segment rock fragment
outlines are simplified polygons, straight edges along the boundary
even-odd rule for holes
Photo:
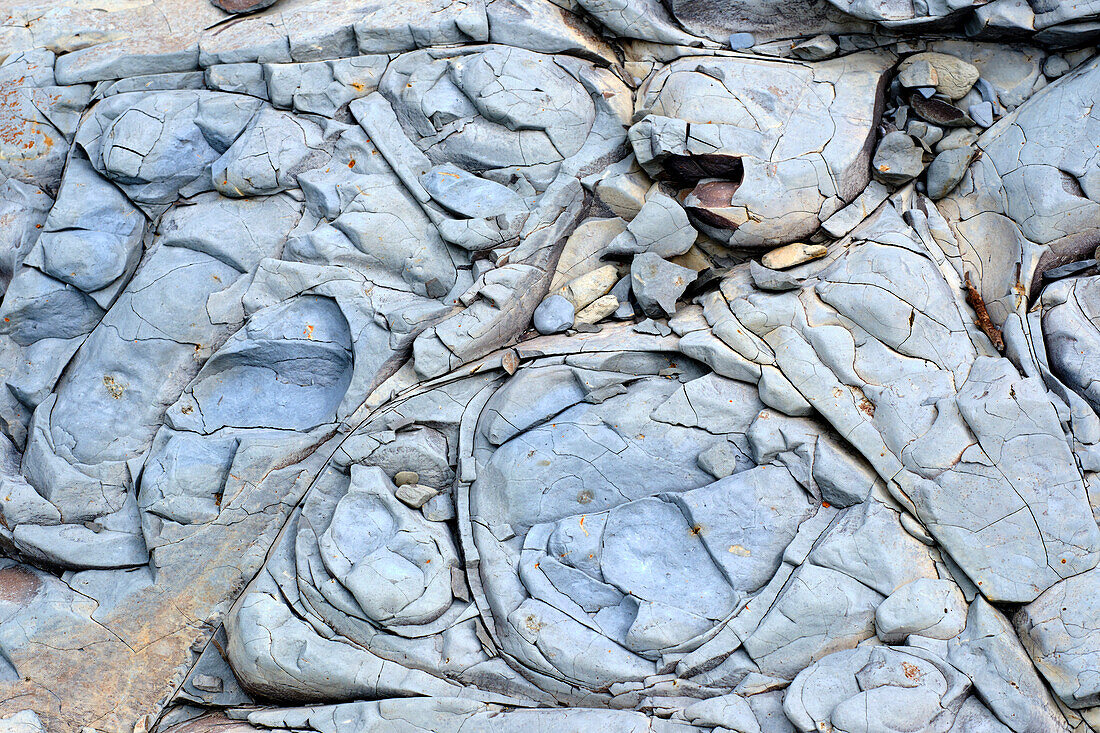
[[[563,296],[555,293],[546,297],[534,311],[534,327],[542,334],[560,333],[571,327],[575,321],[576,309],[572,302]]]
[[[965,96],[978,80],[980,72],[975,66],[955,56],[936,52],[922,52],[906,58],[898,67],[898,75],[905,86],[933,86],[939,92],[951,100],[958,100]]]
[[[873,173],[877,180],[893,186],[899,186],[917,177],[925,168],[923,151],[908,134],[896,130],[884,136],[876,149],[872,163]]]
[[[761,263],[764,267],[774,270],[785,270],[810,261],[824,257],[827,253],[826,247],[821,245],[794,243],[770,251],[762,256]]]
[[[676,302],[698,275],[693,270],[671,263],[652,253],[644,253],[635,257],[631,265],[631,290],[643,312],[654,318],[672,316],[676,311]]]

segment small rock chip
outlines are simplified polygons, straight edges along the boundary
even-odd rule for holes
[[[1043,271],[1042,276],[1044,280],[1049,281],[1076,276],[1094,270],[1100,263],[1097,259],[1093,258],[1070,263]]]
[[[223,681],[221,678],[206,674],[197,674],[192,678],[191,683],[195,688],[201,691],[211,693],[220,693],[223,689]]]
[[[659,318],[673,315],[676,310],[676,302],[686,289],[697,277],[697,273],[690,269],[672,263],[652,253],[643,253],[636,256],[631,265],[631,288],[642,311],[651,317]]]
[[[755,39],[753,33],[743,32],[730,34],[729,43],[731,50],[742,50],[750,48],[755,45]]]
[[[796,45],[792,49],[792,54],[799,59],[814,61],[828,58],[836,54],[839,48],[837,43],[829,34],[821,34]]]
[[[999,103],[999,98],[996,90],[990,82],[983,78],[979,78],[975,86],[979,94],[983,100],[995,104]]]
[[[519,363],[519,359],[518,355],[514,349],[507,349],[502,355],[502,367],[507,374],[512,375],[518,369]]]
[[[967,94],[979,78],[979,70],[974,65],[952,55],[935,52],[923,52],[910,57],[903,61],[898,68],[899,79],[912,73],[918,78],[927,79],[934,72],[935,80],[930,86],[935,86],[938,92],[953,100],[959,99]],[[925,86],[930,84],[922,83],[906,85],[909,86]],[[910,72],[913,66],[920,66],[921,70]],[[927,66],[928,72],[922,69]]]
[[[761,257],[761,264],[766,268],[773,270],[783,270],[826,256],[827,248],[823,245],[815,244],[793,243],[770,251]]]
[[[939,153],[929,166],[926,178],[927,186],[926,192],[929,198],[936,200],[944,198],[961,180],[973,159],[975,152],[972,148],[959,147],[948,149]]]
[[[418,473],[414,471],[403,470],[396,473],[394,477],[394,481],[395,485],[400,486],[410,484],[414,484],[418,482],[420,477]]]
[[[413,508],[420,508],[439,493],[437,489],[416,483],[408,483],[399,486],[395,494],[398,499],[407,505]]]
[[[994,122],[994,111],[992,103],[988,101],[984,101],[977,104],[970,105],[968,109],[968,113],[975,123],[984,128],[992,126]]]
[[[930,147],[939,142],[945,134],[941,128],[920,120],[911,120],[906,130],[908,134],[913,136],[920,140],[926,145]]]
[[[1044,75],[1050,79],[1055,79],[1060,77],[1066,73],[1070,68],[1069,62],[1063,57],[1059,55],[1051,55],[1044,61],[1043,70]]]
[[[739,454],[727,441],[715,444],[699,453],[697,457],[697,465],[716,479],[721,479],[731,475],[737,470]]]
[[[573,325],[576,311],[574,305],[564,296],[555,293],[546,297],[535,310],[533,316],[533,324],[540,334],[546,335],[563,332]]]
[[[882,138],[875,153],[872,165],[872,173],[877,180],[890,185],[899,186],[918,176],[924,170],[923,151],[910,135],[900,131],[889,132]]]

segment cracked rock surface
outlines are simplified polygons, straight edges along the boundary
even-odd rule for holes
[[[1100,733],[1100,56],[1100,3],[1047,1],[635,0],[72,0],[44,5],[6,0],[0,15],[0,733],[276,733],[608,731],[666,733]]]

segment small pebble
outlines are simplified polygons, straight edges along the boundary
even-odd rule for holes
[[[732,33],[729,40],[730,49],[735,50],[742,50],[750,48],[755,45],[755,39],[752,33],[744,32]]]
[[[1059,55],[1050,55],[1045,61],[1043,67],[1043,72],[1045,76],[1051,79],[1055,79],[1060,77],[1066,73],[1070,68],[1069,62],[1063,57]]]
[[[419,476],[417,472],[413,471],[404,470],[396,473],[394,477],[394,483],[398,486],[409,484],[416,484],[419,480]]]
[[[978,104],[972,105],[968,108],[968,114],[975,123],[984,128],[992,126],[994,122],[994,112],[992,103],[985,101]]]
[[[540,334],[547,335],[563,332],[572,327],[575,317],[575,307],[567,298],[559,294],[551,294],[545,298],[535,310],[533,316],[533,324]]]

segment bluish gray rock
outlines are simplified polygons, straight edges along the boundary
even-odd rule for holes
[[[631,291],[643,312],[652,317],[670,316],[676,312],[676,302],[686,289],[696,278],[696,272],[672,263],[651,252],[636,255],[631,266]]]
[[[557,293],[553,293],[545,298],[534,311],[533,318],[533,324],[538,331],[543,334],[550,334],[562,332],[573,326],[576,310],[573,304],[565,297]]]
[[[496,0],[284,1],[232,19],[210,3],[156,2],[10,6],[0,38],[0,588],[0,729],[200,732],[410,730],[836,731],[1049,731],[1100,727],[1095,614],[1100,420],[1094,375],[1100,340],[1094,254],[1100,229],[1094,137],[1097,63],[1086,46],[1100,16],[1091,4],[774,0]],[[795,243],[819,256],[781,272],[760,266],[758,254]],[[872,156],[904,141],[911,171]]]

